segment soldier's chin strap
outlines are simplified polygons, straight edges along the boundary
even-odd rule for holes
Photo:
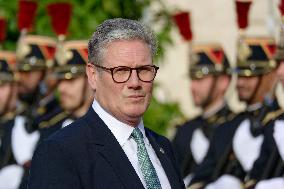
[[[248,99],[247,104],[252,104],[252,103],[255,99],[258,91],[260,90],[260,86],[263,80],[263,75],[259,75],[261,76],[257,76],[258,80],[255,88],[250,98]]]
[[[277,79],[272,85],[272,86],[269,91],[265,94],[264,99],[262,103],[263,103],[263,107],[262,107],[260,112],[258,116],[251,120],[252,125],[252,129],[253,131],[257,131],[257,127],[258,129],[261,125],[262,127],[262,122],[266,115],[273,106],[274,93],[276,88],[277,83]],[[257,135],[257,132],[251,132],[256,135]]]
[[[273,99],[274,94],[277,84],[277,80],[278,82],[277,78],[271,85],[270,91],[269,89],[264,95],[264,98],[262,102],[259,103],[268,103],[268,99],[270,102],[272,98]],[[260,89],[261,91],[261,85],[262,85],[264,81],[265,83],[264,79],[264,75],[260,75],[259,77],[258,75],[258,82],[254,90],[253,95],[249,98],[248,103],[249,104],[250,104],[255,100],[256,96],[259,91]]]
[[[205,107],[208,107],[212,101],[212,92],[210,93],[208,93],[206,98],[203,104],[202,103],[202,108],[205,109]],[[210,87],[210,90],[208,91],[214,91],[215,87],[216,89],[217,82],[217,78],[219,77],[218,75],[216,76],[213,75],[213,79],[212,84]]]
[[[75,114],[76,111],[80,109],[80,108],[84,106],[84,102],[86,101],[85,95],[87,94],[87,90],[88,82],[86,78],[86,76],[84,76],[84,80],[83,89],[81,94],[82,94],[81,96],[80,103],[75,107],[71,113],[71,115],[72,115],[77,118],[78,118]]]
[[[8,98],[5,103],[3,108],[3,112],[0,113],[0,117],[3,118],[5,117],[5,113],[6,114],[10,111],[9,108],[10,103],[13,97],[13,93],[15,89],[14,88],[13,83],[8,84],[10,85],[10,91],[8,97]]]

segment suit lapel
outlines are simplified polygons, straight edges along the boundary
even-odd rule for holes
[[[153,135],[146,129],[145,130],[147,137],[151,144],[156,154],[159,159],[166,174],[171,186],[171,188],[179,188],[181,187],[179,181],[179,179],[172,162],[171,161],[167,156],[164,149],[161,147],[159,145],[156,141]]]
[[[91,144],[93,153],[100,153],[109,163],[113,169],[115,173],[119,178],[123,184],[125,188],[131,189],[135,188],[136,189],[144,189],[143,185],[123,150],[120,145],[111,132],[91,107],[89,111],[86,116],[86,119],[91,130]]]

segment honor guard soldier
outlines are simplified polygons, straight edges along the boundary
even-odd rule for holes
[[[283,177],[284,173],[284,157],[283,138],[284,130],[283,132],[284,120],[284,110],[282,109],[271,115],[270,121],[266,128],[264,134],[264,140],[261,148],[261,152],[252,169],[245,183],[245,189],[251,189],[255,188],[258,189],[267,188],[280,189],[284,188],[284,181]],[[281,85],[284,86],[284,26],[284,1],[282,0],[279,7],[281,11],[282,19],[279,41],[277,47],[275,58],[278,66],[276,74]]]
[[[83,40],[75,40],[71,41],[67,41],[63,42],[61,47],[57,48],[55,57],[56,61],[56,65],[55,69],[53,73],[55,78],[59,80],[58,89],[59,94],[60,98],[60,105],[69,115],[61,125],[57,125],[54,129],[59,129],[66,126],[86,113],[93,99],[93,93],[90,87],[89,87],[85,71],[86,66],[88,57],[87,41]],[[50,132],[51,130],[47,131]]]
[[[3,189],[10,188],[14,189],[18,188],[21,182],[22,177],[24,173],[24,169],[21,164],[18,164],[14,156],[12,149],[12,143],[11,139],[12,135],[12,130],[15,124],[17,93],[16,82],[12,67],[14,67],[16,63],[16,55],[14,52],[6,51],[0,51],[0,188]]]
[[[18,44],[17,53],[17,59],[18,63],[17,66],[19,74],[19,97],[25,107],[26,107],[24,113],[27,117],[32,119],[35,123],[30,123],[28,130],[32,131],[38,129],[37,123],[40,120],[33,120],[37,117],[52,112],[53,109],[57,108],[58,104],[53,93],[56,87],[56,83],[53,82],[52,79],[48,73],[48,69],[50,69],[53,65],[53,60],[55,51],[56,43],[55,39],[49,37],[36,35],[24,35],[20,40]]]
[[[56,44],[53,49],[53,55],[58,54],[56,59],[55,56],[52,57],[53,65],[51,69],[49,69],[48,74],[49,77],[45,77],[48,79],[48,86],[53,89],[57,89],[58,79],[54,74],[54,68],[57,64],[58,56],[65,56],[62,51],[62,46],[66,36],[68,29],[72,12],[72,5],[67,2],[54,2],[47,5],[47,12],[50,18],[51,26],[53,30],[57,36]],[[54,113],[48,115],[38,121],[38,125],[41,132],[41,136],[40,141],[46,138],[55,131],[61,128],[62,123],[67,119],[68,115],[69,114],[60,107],[58,107]]]
[[[229,187],[242,188],[242,183],[247,175],[250,171],[256,159],[259,155],[261,146],[263,139],[264,125],[266,125],[271,115],[280,109],[274,94],[275,82],[276,82],[275,71],[276,64],[273,59],[275,47],[275,43],[273,39],[268,37],[249,37],[242,39],[242,43],[239,47],[238,52],[236,72],[238,76],[237,83],[237,88],[239,99],[247,104],[247,108],[245,112],[241,113],[231,121],[224,124],[217,128],[212,140],[208,153],[203,161],[194,173],[190,188],[202,188],[209,183],[212,183],[207,186],[220,189]]]
[[[227,57],[221,45],[217,44],[203,44],[193,46],[193,54],[191,59],[191,63],[189,71],[189,75],[191,79],[191,91],[195,105],[202,109],[202,115],[188,121],[177,128],[177,133],[173,141],[173,146],[177,153],[178,159],[180,163],[185,181],[188,185],[192,172],[196,165],[201,163],[207,152],[212,134],[219,125],[230,120],[234,117],[234,113],[230,109],[224,99],[225,94],[230,82],[231,76],[229,75],[230,67]]]
[[[18,93],[22,108],[22,110],[13,130],[12,135],[13,148],[16,159],[19,164],[25,165],[26,169],[26,174],[28,174],[30,163],[34,150],[40,139],[40,123],[59,115],[62,111],[56,98],[55,99],[54,91],[57,83],[52,80],[49,73],[53,63],[56,44],[56,40],[50,37],[37,35],[23,35],[19,40],[16,53],[17,53],[17,70],[19,78]],[[56,121],[60,121],[64,118],[61,118]]]
[[[19,78],[18,92],[21,110],[15,120],[15,124],[12,130],[12,150],[18,164],[23,166],[25,170],[21,183],[20,188],[27,188],[27,178],[31,160],[34,150],[40,139],[39,123],[56,115],[60,112],[62,112],[56,99],[53,92],[56,87],[56,81],[49,77],[49,73],[52,66],[55,51],[56,41],[55,39],[49,37],[29,34],[32,30],[38,4],[36,1],[24,0],[20,0],[18,6],[18,21],[17,25],[21,35],[18,40],[16,53],[17,57],[17,70]]]

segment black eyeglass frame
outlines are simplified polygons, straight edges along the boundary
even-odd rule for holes
[[[131,76],[133,70],[136,70],[137,75],[140,81],[149,83],[153,81],[155,79],[157,71],[159,68],[158,66],[154,65],[145,65],[134,68],[133,68],[126,66],[120,66],[109,68],[95,64],[93,64],[95,67],[100,68],[106,71],[109,71],[111,73],[113,81],[116,83],[124,83],[128,81]],[[119,82],[115,80],[113,74],[114,76],[114,70],[119,68],[125,68],[130,69],[130,73],[128,77],[125,81],[121,82]],[[139,69],[143,68],[141,67],[149,67],[154,68],[155,71],[153,79],[149,81],[142,80],[139,75]]]

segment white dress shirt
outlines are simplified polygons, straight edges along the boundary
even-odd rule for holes
[[[94,99],[92,106],[94,110],[98,115],[104,122],[110,130],[116,139],[119,143],[125,153],[140,179],[144,187],[147,188],[144,180],[143,175],[140,169],[137,154],[137,145],[133,138],[129,137],[134,129],[134,127],[121,122],[104,110],[96,100]],[[170,189],[171,187],[169,181],[163,168],[155,152],[145,134],[145,131],[142,118],[138,126],[144,136],[144,140],[146,147],[148,153],[151,161],[155,169],[162,187],[164,189]]]

